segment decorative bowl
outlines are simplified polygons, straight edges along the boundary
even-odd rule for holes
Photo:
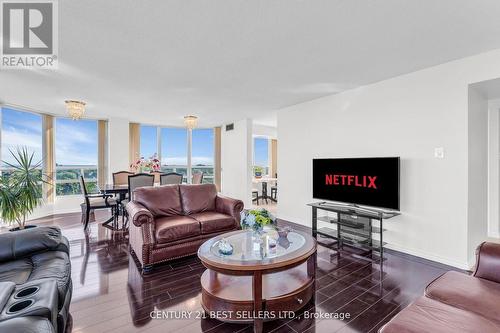
[[[233,246],[225,239],[221,239],[218,244],[218,249],[220,254],[227,255],[231,255],[233,252]]]
[[[278,234],[280,238],[287,238],[288,234],[292,229],[291,228],[287,226],[288,227],[278,227],[277,230]]]

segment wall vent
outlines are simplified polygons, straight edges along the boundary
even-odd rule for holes
[[[232,124],[227,124],[226,127],[226,131],[229,131],[234,130],[234,123],[230,123]]]

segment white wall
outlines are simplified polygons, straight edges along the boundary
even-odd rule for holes
[[[468,247],[468,252],[467,252],[469,263],[473,263],[475,255],[474,248],[488,237],[488,232],[488,104],[486,96],[483,95],[479,89],[469,86],[468,93],[468,196],[467,225]]]
[[[223,125],[221,135],[221,192],[225,195],[242,200],[246,207],[251,206],[252,170],[252,120],[248,119],[238,121],[234,122],[234,130],[230,131],[226,131]]]
[[[500,99],[497,99],[488,101],[488,237],[500,237],[500,165],[499,161],[500,155]]]
[[[125,170],[129,170],[129,120],[122,118],[110,118],[108,121],[108,129],[107,133],[108,139],[108,180],[112,180],[112,173],[115,172]]]
[[[253,128],[252,131],[254,136],[267,137],[265,138],[276,139],[277,137],[277,129],[276,127],[268,126],[257,124],[253,124]]]
[[[473,140],[469,146],[469,130],[474,131],[483,127],[481,120],[469,128],[468,105],[468,84],[500,77],[500,49],[483,54],[462,59],[356,89],[278,110],[278,138],[280,145],[278,152],[280,185],[280,199],[278,203],[278,215],[283,218],[310,226],[311,212],[306,203],[313,201],[311,178],[313,157],[401,156],[401,206],[402,216],[388,220],[385,238],[389,243],[388,247],[462,268],[468,268],[478,235],[483,233],[485,217],[481,216],[477,219],[469,214],[469,177],[474,177],[469,171],[469,149],[474,149],[479,140]],[[445,159],[434,159],[435,147],[445,147]],[[478,226],[470,238],[467,232]]]

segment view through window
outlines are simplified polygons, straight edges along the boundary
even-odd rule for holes
[[[96,120],[80,120],[76,121],[65,118],[56,118],[55,123],[55,143],[56,165],[56,196],[80,194],[81,190],[79,182],[79,177],[82,173],[86,182],[86,186],[89,192],[97,192],[97,170],[98,148],[98,133]]]
[[[188,169],[187,160],[187,129],[179,128],[161,128],[161,168],[162,172],[176,172],[182,174],[185,179],[187,176],[187,167]]]
[[[257,177],[259,174],[263,176],[269,174],[269,156],[268,152],[269,146],[269,141],[267,138],[263,138],[256,137],[254,140],[254,173]]]
[[[140,156],[146,159],[150,158],[156,154],[157,154],[157,127],[153,126],[140,126]]]
[[[1,141],[0,154],[2,175],[7,176],[12,172],[12,168],[7,164],[17,164],[15,158],[12,156],[11,151],[15,153],[20,148],[26,148],[30,154],[34,152],[34,157],[33,164],[42,161],[42,116],[32,113],[19,111],[4,107],[0,109],[1,111]]]
[[[192,174],[203,172],[203,183],[214,183],[214,129],[194,129],[192,133]]]
[[[184,177],[184,182],[186,182],[188,168],[191,167],[192,174],[200,172],[204,172],[203,183],[214,183],[214,133],[213,129],[194,129],[192,132],[192,145],[191,166],[188,166],[188,130],[184,128],[174,128],[164,127],[160,128],[160,142],[158,142],[156,126],[141,125],[140,150],[140,155],[147,159],[157,153],[157,146],[161,147],[158,157],[161,159],[161,171],[166,173],[171,172],[181,173]]]

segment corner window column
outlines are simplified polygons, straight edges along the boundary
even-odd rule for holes
[[[108,138],[107,131],[107,121],[103,120],[98,120],[98,161],[97,169],[98,167],[97,182],[98,186],[103,187],[107,182],[107,172],[108,168],[107,157],[107,136]]]
[[[214,153],[214,182],[219,192],[221,191],[221,127],[215,127],[214,130],[214,148],[215,146]]]
[[[50,115],[42,115],[42,156],[43,160],[42,164],[43,172],[49,177],[48,182],[42,185],[43,191],[43,196],[47,203],[53,203],[55,199],[55,180],[56,182],[55,168],[54,127],[54,117]]]
[[[192,135],[192,129],[188,129],[187,132],[187,183],[190,184],[192,183]]]
[[[271,168],[270,175],[271,177],[275,177],[277,173],[277,139],[271,139],[270,142],[271,146],[270,153],[271,151],[271,156],[270,160]]]
[[[129,126],[129,145],[130,149],[129,160],[129,164],[131,164],[138,160],[140,157],[140,124],[136,123],[130,123]]]

